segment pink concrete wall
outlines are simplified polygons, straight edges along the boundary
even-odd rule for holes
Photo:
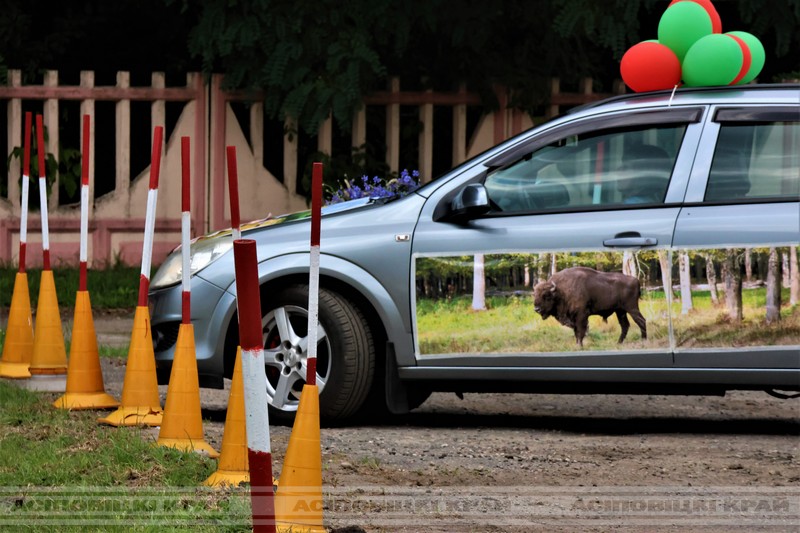
[[[131,87],[129,73],[118,72],[116,86],[95,87],[93,72],[81,72],[80,86],[63,86],[58,84],[58,72],[48,71],[41,86],[22,86],[20,71],[9,70],[9,86],[0,87],[0,100],[5,100],[8,108],[8,150],[22,145],[22,100],[42,100],[45,125],[50,133],[47,148],[50,153],[58,153],[60,101],[80,101],[81,113],[89,115],[92,124],[90,150],[93,155],[95,135],[108,135],[113,132],[95,131],[94,117],[95,101],[113,101],[116,106],[115,140],[117,165],[113,191],[95,199],[90,196],[89,263],[97,268],[119,261],[132,265],[140,264],[150,168],[140,169],[132,176],[129,168],[131,101],[150,102],[152,126],[165,124],[165,102],[184,102],[183,112],[164,143],[152,263],[157,265],[180,242],[180,137],[189,136],[192,143],[192,228],[194,236],[230,226],[230,219],[224,154],[226,146],[236,146],[239,171],[240,209],[243,222],[308,208],[305,198],[294,193],[299,174],[297,136],[276,139],[275,150],[283,150],[284,176],[273,176],[264,166],[264,139],[262,103],[250,101],[255,95],[222,91],[222,76],[214,75],[208,82],[201,74],[188,74],[186,86],[166,87],[163,73],[153,73],[150,87]],[[398,79],[392,79],[387,91],[377,92],[365,98],[365,105],[385,107],[387,116],[385,136],[388,147],[386,159],[391,169],[398,171],[400,126],[398,117],[400,105],[416,105],[420,110],[419,165],[423,182],[430,180],[433,149],[433,106],[453,107],[453,143],[444,149],[451,150],[454,165],[533,125],[528,115],[509,108],[485,115],[471,138],[467,138],[466,107],[480,105],[478,97],[462,89],[454,93],[402,92]],[[49,218],[52,264],[78,264],[80,215],[74,206],[58,206],[58,197],[50,197]],[[18,257],[20,214],[19,160],[13,159],[9,167],[8,199],[0,198],[0,262],[16,264]],[[27,264],[34,267],[42,263],[39,213],[29,215]],[[250,108],[250,132],[244,133],[229,104],[234,101],[248,101]],[[366,115],[363,107],[353,119],[352,146],[362,146],[366,140]],[[561,93],[557,84],[553,85],[553,105],[593,100],[603,95]],[[330,118],[320,126],[317,150],[331,155],[332,149]],[[94,161],[89,170],[90,195],[94,195]],[[499,101],[507,102],[507,94],[498,87]]]

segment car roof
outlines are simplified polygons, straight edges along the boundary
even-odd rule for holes
[[[697,87],[619,95],[593,102],[570,109],[565,115],[591,114],[602,106],[604,112],[639,107],[647,107],[667,105],[728,104],[800,104],[800,83],[786,83],[782,84],[759,84],[736,86]]]
[[[628,110],[661,108],[671,106],[684,106],[717,104],[722,105],[758,104],[777,105],[800,105],[800,83],[782,83],[780,84],[753,84],[734,86],[696,87],[618,95],[578,106],[570,109],[558,116],[541,123],[489,149],[465,163],[470,165],[477,164],[486,165],[513,146],[522,142],[551,128],[559,126],[574,120]],[[448,181],[436,179],[417,189],[415,193],[424,197]],[[456,172],[448,175],[454,176],[460,173]]]

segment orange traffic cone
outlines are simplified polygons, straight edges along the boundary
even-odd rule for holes
[[[158,445],[171,447],[187,451],[205,452],[211,457],[217,458],[220,454],[205,441],[203,433],[195,343],[193,325],[182,323],[179,328],[162,422],[157,443]]]
[[[20,379],[25,379],[31,376],[29,369],[33,351],[33,326],[27,276],[26,272],[17,272],[12,297],[2,355],[0,362],[0,377]]]
[[[56,408],[76,410],[81,409],[100,409],[117,407],[120,403],[105,392],[102,371],[100,365],[96,334],[92,314],[89,291],[77,291],[76,298],[65,394],[53,403]]]
[[[52,270],[42,270],[35,325],[33,349],[30,367],[31,380],[26,383],[26,388],[33,390],[61,392],[65,391],[67,366],[67,358],[59,309],[57,300],[55,284]]]
[[[325,532],[322,513],[323,509],[319,402],[318,386],[305,384],[303,388],[281,473],[275,498],[276,531],[281,532],[299,531],[310,532]]]
[[[116,426],[132,426],[139,425],[160,426],[162,421],[162,412],[159,399],[155,365],[155,357],[153,347],[148,306],[137,306],[136,308],[123,385],[121,404],[118,409],[106,417],[98,419],[98,422]]]
[[[217,487],[230,486],[237,486],[242,483],[250,481],[246,429],[243,380],[241,366],[241,347],[237,351],[229,396],[220,457],[219,458],[218,469],[205,480],[204,485]]]

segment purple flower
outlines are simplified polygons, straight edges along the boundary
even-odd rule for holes
[[[387,198],[395,196],[404,196],[419,187],[419,172],[415,170],[410,174],[405,168],[397,178],[386,180],[376,176],[369,178],[366,174],[360,177],[360,186],[346,179],[344,181],[344,186],[333,192],[326,205],[329,205],[346,201],[365,197],[376,198]]]

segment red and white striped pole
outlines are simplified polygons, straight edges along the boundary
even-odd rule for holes
[[[182,202],[181,225],[182,271],[182,324],[191,324],[191,256],[190,252],[191,228],[190,197],[190,141],[189,137],[185,136],[181,138],[182,172]]]
[[[238,186],[238,172],[235,146],[228,146],[226,150],[229,187],[230,208],[231,214],[232,235],[234,242],[241,239],[240,218]]]
[[[29,369],[32,360],[34,340],[34,332],[30,302],[28,281],[26,271],[27,222],[28,216],[32,115],[29,111],[25,114],[25,130],[22,175],[22,190],[19,247],[19,266],[15,278],[5,335],[5,340],[0,357],[0,377],[20,379],[26,379],[31,377]]]
[[[160,173],[163,138],[163,126],[154,126],[153,141],[142,253],[138,299],[134,317],[123,385],[120,406],[116,411],[97,421],[114,426],[130,426],[144,424],[150,426],[162,426],[164,418],[160,404],[148,303],[148,296],[157,201],[158,183]]]
[[[81,202],[79,268],[79,291],[87,291],[87,272],[88,250],[88,228],[89,194],[90,132],[90,116],[85,114],[83,117],[83,126],[82,137],[83,141],[82,158],[81,197]]]
[[[30,167],[30,145],[32,122],[32,113],[27,111],[25,115],[24,150],[22,185],[21,209],[20,230],[19,257],[19,273],[25,273],[27,234],[27,228],[29,193]]]
[[[316,376],[319,306],[320,231],[322,194],[322,163],[314,163],[312,174],[312,198],[310,244],[310,259],[307,336],[306,382],[303,387],[287,449],[285,454],[276,501],[276,517],[281,531],[298,530],[324,533],[323,523],[322,466],[321,456],[319,394]]]
[[[318,333],[319,301],[320,238],[322,194],[322,180],[323,168],[322,163],[314,162],[312,169],[312,193],[311,216],[310,251],[309,303],[308,326],[308,344],[306,378],[306,384],[311,385],[316,385],[316,368]]]
[[[43,265],[43,270],[50,270],[49,232],[48,219],[47,190],[45,160],[44,130],[43,125],[43,118],[41,114],[37,114],[36,120],[37,134],[37,145],[39,173],[39,190],[41,217],[42,233]]]
[[[49,241],[47,190],[43,118],[41,114],[36,115],[39,173],[39,189],[42,231],[43,268],[41,276],[37,306],[33,350],[29,370],[32,376],[30,387],[36,390],[47,390],[64,392],[66,388],[66,380],[61,377],[67,373],[67,358],[53,274],[51,267]]]
[[[231,219],[234,238],[233,246],[237,292],[237,302],[245,407],[246,429],[250,478],[253,531],[257,533],[265,532],[272,533],[276,532],[271,449],[270,440],[265,364],[262,333],[262,321],[258,271],[257,248],[254,239],[240,239],[240,230],[237,169],[235,147],[227,147],[227,158],[230,195]]]
[[[154,231],[160,169],[163,138],[163,126],[155,126],[149,187],[147,201],[145,226],[141,268],[138,302],[139,307],[148,307],[149,280],[152,260],[152,252],[154,237]]]

